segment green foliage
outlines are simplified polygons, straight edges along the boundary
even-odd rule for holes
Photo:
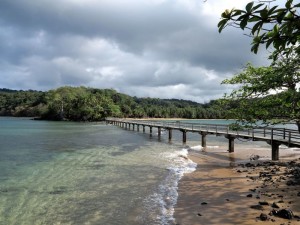
[[[175,99],[142,98],[132,97],[115,91],[111,89],[98,89],[82,87],[69,87],[67,86],[45,92],[23,91],[16,91],[5,89],[0,89],[0,115],[41,117],[42,119],[57,120],[88,121],[97,121],[102,120],[106,117],[127,117],[144,118],[148,117],[157,118],[173,118],[177,117],[191,119],[224,118],[224,112],[217,101],[213,101],[207,104],[200,104],[195,102]]]
[[[108,116],[117,116],[120,114],[120,110],[118,106],[114,104],[111,98],[105,96],[105,93],[96,90],[83,87],[62,87],[55,90],[49,91],[46,95],[47,102],[49,110],[47,114],[44,115],[44,118],[51,119],[62,120],[85,121],[98,121],[103,119]]]
[[[237,123],[232,123],[230,124],[229,125],[229,129],[235,131],[240,131],[244,130],[244,127],[241,125]]]
[[[294,3],[293,0],[287,0],[284,7],[279,7],[279,5],[274,5],[274,1],[249,2],[246,6],[244,10],[238,9],[225,10],[221,15],[222,18],[218,24],[219,32],[222,32],[226,26],[230,26],[237,27],[243,30],[249,30],[249,36],[253,37],[251,52],[257,53],[260,45],[265,44],[267,49],[272,45],[275,49],[272,55],[272,59],[277,59],[279,54],[290,54],[292,50],[289,48],[292,46],[296,46],[296,52],[300,52],[299,42],[300,42],[300,3]]]
[[[270,67],[253,67],[250,63],[243,71],[232,78],[223,81],[223,84],[227,84],[238,85],[238,88],[233,91],[230,95],[224,95],[223,104],[228,110],[228,115],[229,117],[238,119],[243,122],[252,124],[260,120],[267,124],[272,123],[276,123],[294,121],[297,125],[300,124],[300,91],[298,86],[300,79],[300,60],[295,54],[295,58],[291,55],[275,61]]]
[[[31,117],[36,116],[41,116],[45,109],[44,107],[45,105],[45,98],[44,100],[45,95],[43,92],[33,91],[32,90],[26,91],[18,91],[6,89],[0,89],[0,116],[27,116]]]

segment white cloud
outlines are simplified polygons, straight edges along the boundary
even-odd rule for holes
[[[83,85],[99,88],[113,88],[122,92],[143,97],[178,98],[194,100],[200,102],[220,97],[227,89],[219,84],[225,78],[234,73],[249,61],[260,64],[266,62],[265,56],[250,53],[250,39],[244,36],[242,31],[235,29],[227,29],[220,35],[217,30],[217,24],[221,12],[236,5],[240,7],[245,5],[249,1],[243,0],[239,1],[229,0],[222,1],[216,0],[201,1],[193,0],[130,0],[126,1],[104,0],[88,0],[84,1],[74,0],[45,0],[41,1],[25,0],[18,1],[0,0],[0,66],[1,72],[0,87],[19,89],[30,89],[45,90],[65,85]]]

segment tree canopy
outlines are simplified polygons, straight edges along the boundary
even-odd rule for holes
[[[244,9],[236,9],[226,10],[222,13],[220,22],[218,24],[219,32],[223,31],[225,27],[230,26],[237,27],[243,30],[247,30],[250,32],[246,34],[252,37],[252,45],[251,52],[257,53],[260,45],[265,44],[267,49],[268,47],[273,46],[275,50],[272,55],[273,59],[277,58],[279,54],[289,54],[291,51],[290,47],[293,46],[297,48],[291,50],[300,53],[300,48],[299,44],[300,40],[300,3],[294,3],[293,0],[287,0],[283,8],[276,4],[276,0],[265,1],[249,2]]]
[[[217,102],[213,101],[206,104],[202,104],[190,101],[175,99],[141,98],[132,97],[125,94],[119,93],[112,89],[100,89],[81,87],[72,87],[66,86],[45,92],[31,91],[17,91],[5,89],[0,89],[0,116],[22,116],[39,117],[43,119],[56,120],[89,121],[97,121],[102,120],[106,117],[128,117],[143,118],[147,117],[154,118],[178,118],[197,119],[220,118],[224,118],[224,112],[218,108]]]
[[[300,48],[299,44],[300,40],[300,17],[299,15],[300,3],[294,4],[292,0],[287,0],[284,6],[276,5],[276,0],[267,1],[249,2],[246,6],[244,10],[238,9],[225,10],[222,14],[222,18],[218,24],[220,33],[227,25],[250,31],[248,35],[253,38],[251,51],[257,53],[260,45],[265,44],[267,49],[272,46],[270,58],[273,60],[270,66],[260,67],[254,67],[249,63],[244,70],[230,79],[224,80],[222,84],[230,84],[239,86],[230,94],[225,96],[223,103],[229,107],[231,117],[239,119],[241,121],[252,124],[260,120],[267,124],[271,123],[288,122],[292,121],[296,123],[300,133],[300,92],[299,88],[300,76]]]
[[[294,121],[298,126],[300,133],[300,94],[298,85],[300,80],[300,59],[297,57],[294,58],[290,56],[274,62],[271,66],[265,67],[254,67],[250,64],[240,73],[234,76],[233,78],[224,80],[222,84],[228,84],[239,85],[239,87],[230,94],[226,96],[224,103],[230,106],[230,115],[244,122],[253,124],[259,120],[262,120],[265,124]]]

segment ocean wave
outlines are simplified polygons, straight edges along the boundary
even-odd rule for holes
[[[197,151],[203,150],[204,148],[204,147],[200,146],[202,145],[199,145],[195,146],[189,147],[189,149]],[[217,145],[213,146],[209,146],[211,145],[205,147],[207,149],[216,149],[220,147],[220,146]]]
[[[147,215],[143,215],[143,221],[152,224],[167,225],[175,223],[174,214],[174,208],[177,202],[178,196],[178,183],[184,174],[192,172],[196,170],[197,164],[188,158],[188,149],[185,148],[179,151],[164,153],[161,154],[161,157],[163,157],[169,162],[170,162],[166,169],[168,172],[165,178],[154,193],[146,198],[144,201],[146,208]]]

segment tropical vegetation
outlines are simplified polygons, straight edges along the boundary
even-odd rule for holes
[[[20,91],[5,89],[0,89],[0,116],[26,116],[50,120],[92,121],[100,121],[107,117],[152,118],[175,118],[200,119],[225,118],[225,112],[220,109],[217,101],[213,101],[203,104],[185,100],[171,99],[145,98],[139,98],[120,93],[112,89],[101,89],[82,87],[74,87],[67,86],[44,92],[31,90],[25,91]]]
[[[258,121],[262,121],[267,124],[272,123],[293,122],[297,125],[300,133],[300,44],[300,3],[294,3],[293,0],[287,0],[283,6],[276,5],[276,0],[267,1],[249,2],[244,9],[236,9],[226,10],[221,14],[222,18],[218,24],[219,32],[222,32],[225,27],[230,26],[247,31],[246,35],[252,38],[252,46],[251,51],[257,53],[260,45],[265,45],[270,52],[270,65],[266,66],[258,67],[248,64],[242,72],[229,79],[224,80],[222,84],[228,84],[235,85],[236,89],[230,94],[223,99],[224,107],[227,107],[229,116],[245,123],[250,124],[254,124]]]

